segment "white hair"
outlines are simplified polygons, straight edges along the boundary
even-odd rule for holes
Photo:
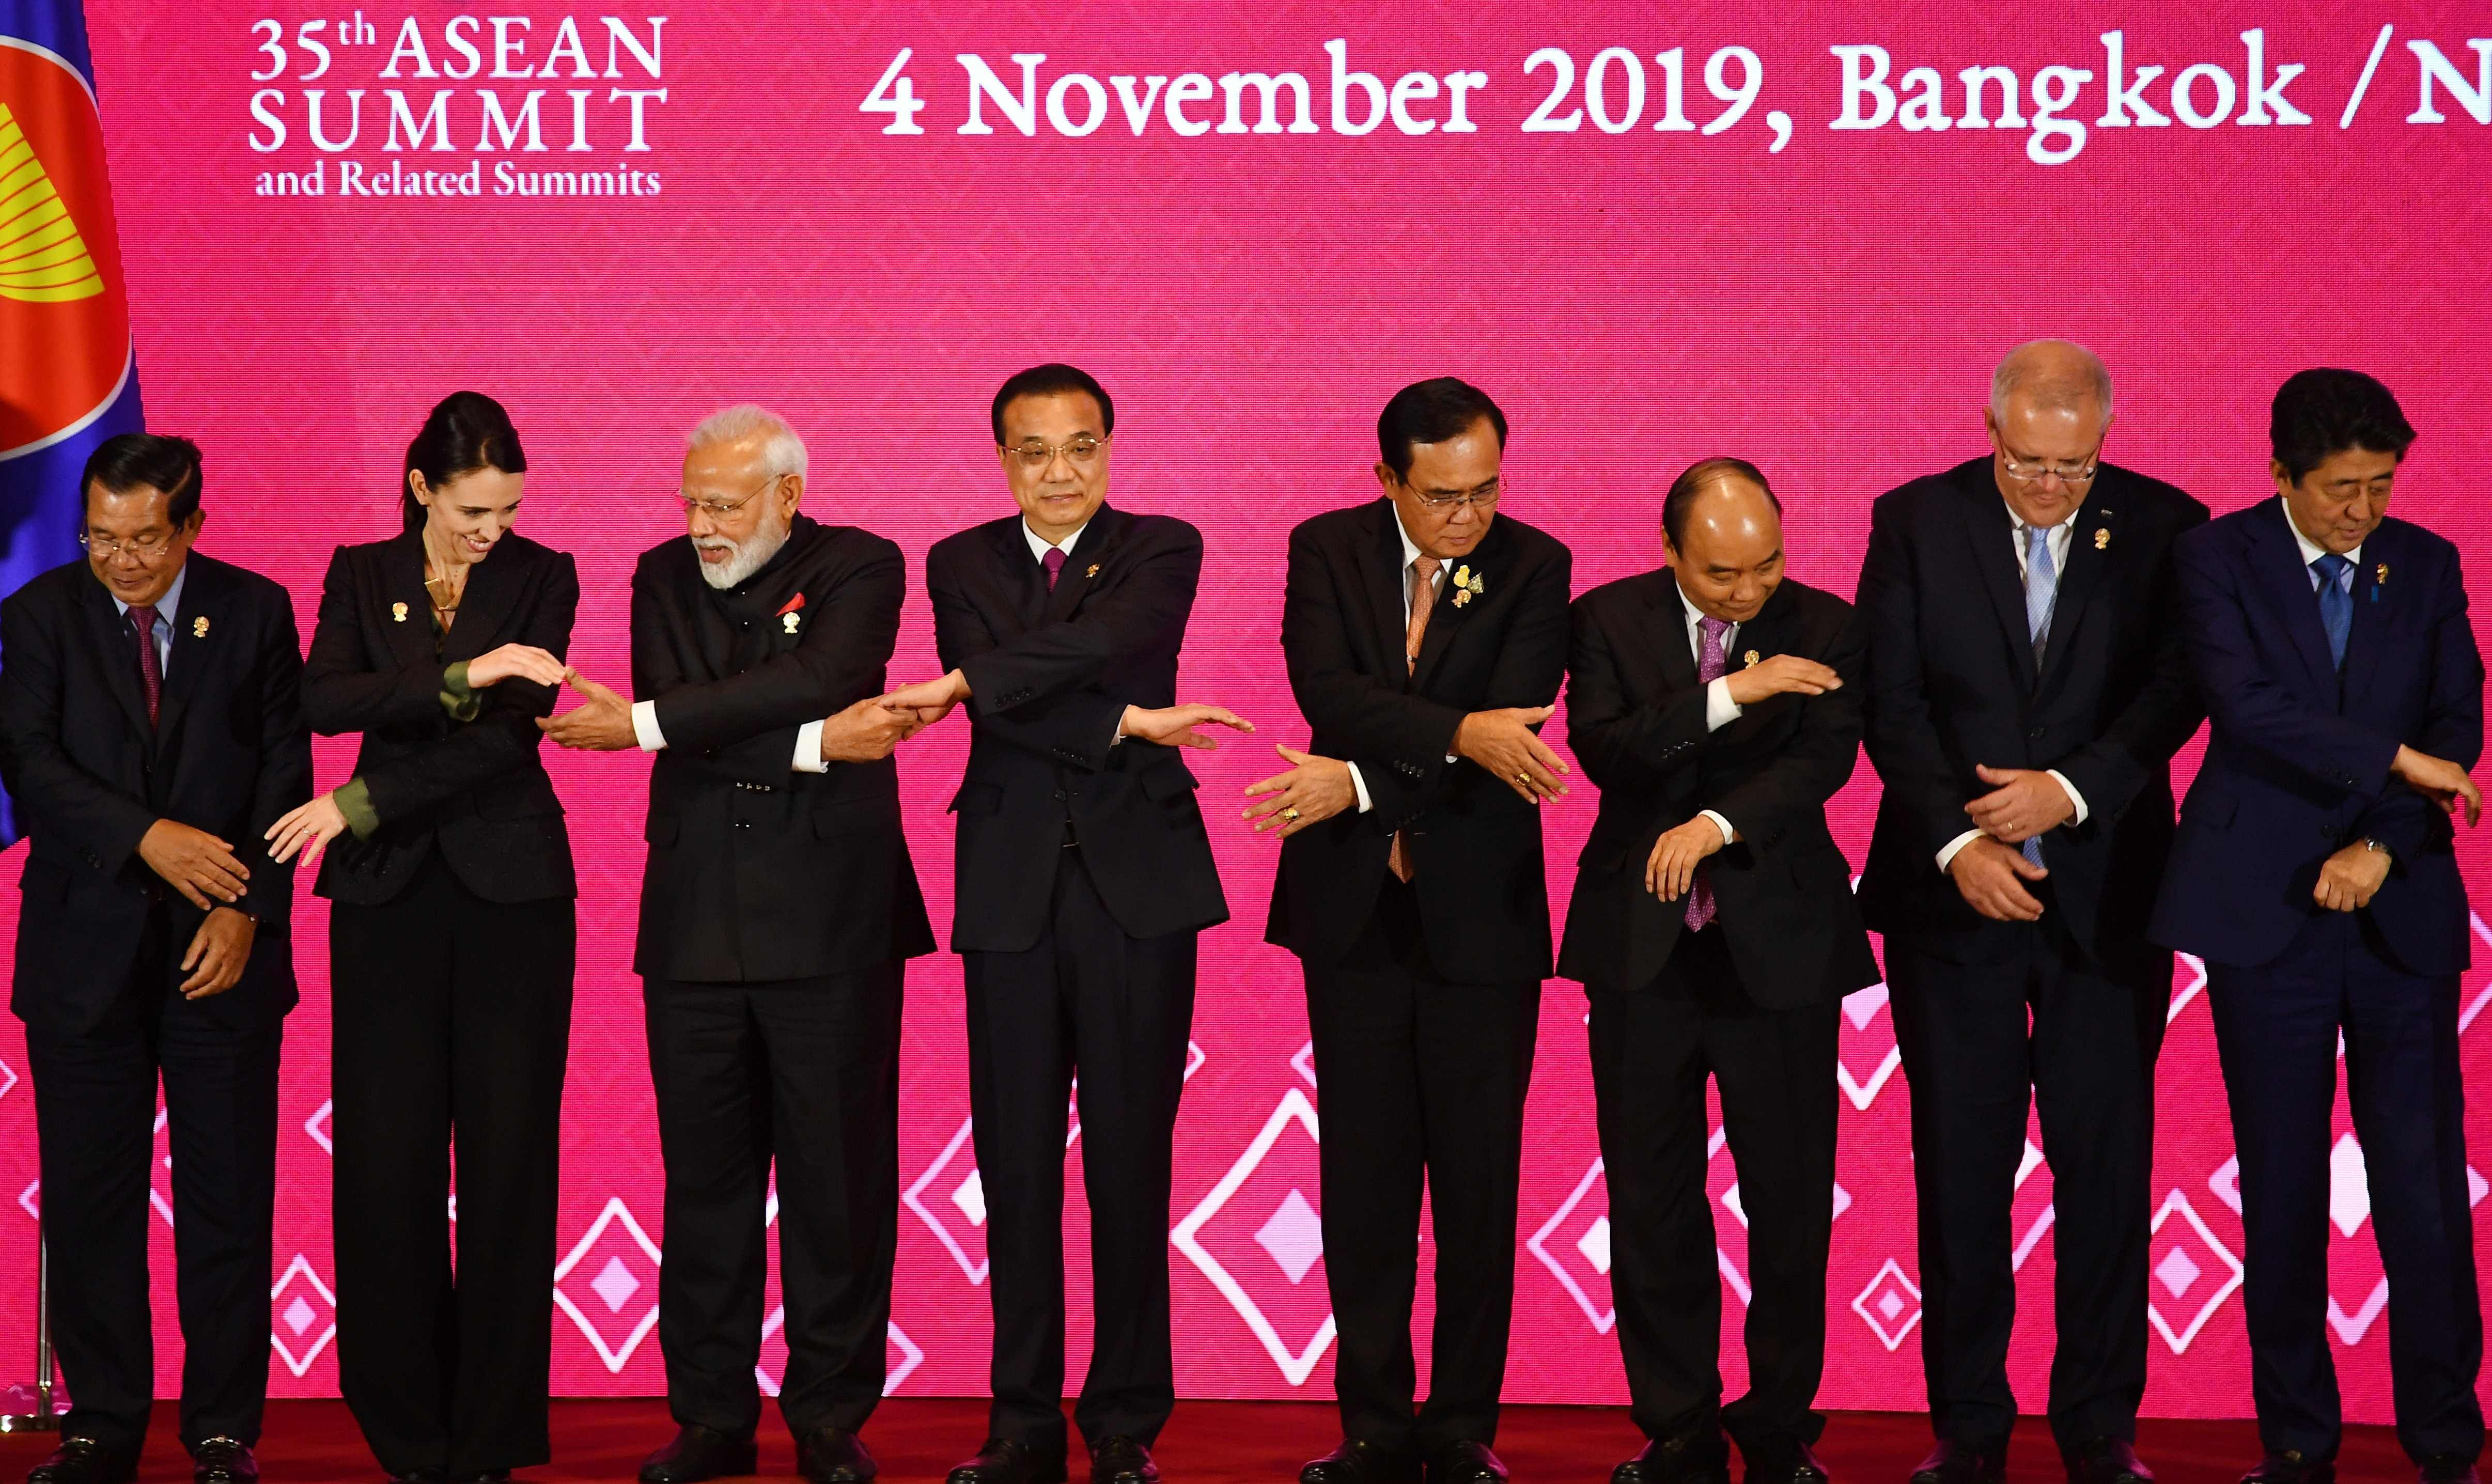
[[[688,435],[687,447],[694,448],[760,439],[764,472],[775,478],[789,475],[804,477],[808,469],[808,452],[802,438],[778,415],[756,404],[745,403],[725,408],[702,420]]]
[[[1989,405],[1994,417],[2003,417],[2009,399],[2021,392],[2032,396],[2044,407],[2073,407],[2091,397],[2107,421],[2113,412],[2113,380],[2106,365],[2087,347],[2065,340],[2043,339],[2018,345],[2002,358],[1994,371]]]

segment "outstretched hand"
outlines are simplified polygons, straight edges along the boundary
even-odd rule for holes
[[[563,675],[564,684],[582,698],[582,703],[568,713],[537,720],[546,735],[563,747],[578,750],[620,751],[637,747],[638,739],[632,721],[632,700],[570,668]]]
[[[1249,734],[1255,730],[1253,724],[1226,707],[1198,703],[1149,709],[1129,705],[1122,716],[1121,728],[1123,735],[1159,744],[1210,750],[1219,747],[1219,738],[1196,729],[1206,725],[1216,725]]]

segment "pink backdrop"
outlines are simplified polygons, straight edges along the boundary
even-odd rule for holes
[[[404,12],[325,10],[97,4],[89,12],[150,423],[207,448],[207,549],[287,580],[308,624],[331,545],[389,534],[398,457],[426,406],[461,385],[504,399],[530,444],[529,534],[578,552],[585,590],[573,657],[593,675],[626,681],[626,580],[635,552],[668,536],[679,431],[721,403],[756,399],[786,413],[813,443],[812,515],[880,530],[909,549],[1009,509],[983,424],[991,388],[1023,364],[1067,357],[1099,373],[1122,408],[1115,501],[1196,520],[1209,543],[1183,693],[1245,711],[1263,732],[1197,764],[1236,921],[1208,935],[1172,1218],[1180,1390],[1200,1396],[1329,1396],[1330,1326],[1313,1229],[1315,1097],[1296,966],[1260,939],[1273,865],[1232,816],[1277,741],[1302,740],[1276,652],[1283,530],[1311,512],[1368,497],[1374,412],[1401,383],[1451,371],[1491,390],[1512,416],[1510,510],[1574,546],[1577,590],[1654,565],[1659,491],[1684,462],[1724,451],[1757,460],[1786,494],[1794,575],[1849,595],[1877,491],[1978,452],[1986,369],[2010,342],[2062,333],[2097,347],[2121,378],[2112,458],[2187,486],[2221,513],[2261,495],[2267,398],[2295,368],[2348,363],[2385,376],[2422,430],[2398,506],[2482,556],[2492,536],[2466,493],[2492,446],[2483,290],[2492,137],[2444,77],[2437,124],[2414,122],[2429,40],[2472,88],[2481,11],[2456,3],[2092,8],[2082,20],[2011,9],[1910,18],[1871,3],[1212,8],[1164,4],[855,7],[697,3],[668,7],[651,70],[583,12],[579,62],[560,50],[561,10],[506,32],[544,78],[382,76]],[[580,853],[583,935],[565,1138],[554,1383],[564,1393],[655,1393],[661,1182],[631,945],[645,768],[637,757],[552,757]],[[2149,1409],[2173,1415],[2247,1412],[2234,1170],[2200,974],[2182,964],[2162,1067]],[[958,961],[938,955],[911,966],[892,1375],[897,1393],[979,1393],[988,1350],[982,1212],[967,1142]],[[1581,993],[1561,982],[1546,997],[1525,1180],[1511,1398],[1620,1402]],[[1848,1002],[1825,1405],[1920,1406],[1907,1113],[1883,989]],[[281,1394],[332,1392],[325,907],[305,892],[296,917],[305,981],[284,1073],[274,1375]],[[1874,45],[1943,77],[1945,114],[1966,114],[1962,68],[2013,68],[2024,110],[2080,68],[2081,152],[2028,129],[1846,130],[1843,46]],[[2330,1294],[2350,1416],[2387,1419],[2386,1318],[2357,1143],[2337,1145]],[[1172,134],[1164,100],[1132,128],[1119,92],[1196,71],[1302,73],[1313,132]],[[1484,73],[1465,98],[1473,133],[1336,132],[1328,40],[1362,73]],[[912,839],[939,929],[950,917],[948,796],[966,743],[958,721],[904,752]],[[2050,1340],[2051,1173],[2035,1154],[2020,1186],[2019,1395],[2038,1408]],[[2104,128],[2105,31],[2124,25],[2125,68],[2165,68],[2137,97],[2168,118],[2176,74],[2208,126]],[[1603,117],[1627,119],[1630,64],[1649,80],[1632,128],[1525,132],[1557,72],[1532,52],[1563,47],[1579,75],[1551,117],[1586,105],[1584,74],[1600,64]],[[481,165],[479,199],[341,198],[343,167],[382,174]],[[1020,90],[1015,52],[1039,53],[1028,135],[989,97],[986,135],[963,135],[969,52]],[[0,1194],[34,1206],[31,1098],[0,1075]],[[495,195],[497,167],[638,172],[614,196]],[[35,1230],[0,1228],[0,1337],[27,1335]],[[1713,1161],[1727,1324],[1743,1313],[1742,1232],[1728,1155]],[[489,92],[506,114],[542,88],[543,151],[477,145]],[[388,149],[393,86],[417,115],[444,88],[449,151]],[[1594,800],[1550,811],[1551,897],[1562,905]],[[894,679],[933,672],[930,613],[912,590]],[[2241,127],[2283,63],[2306,66],[2282,98],[2314,122]],[[1856,865],[1877,786],[1864,765],[1834,816]],[[915,115],[859,110],[904,46]],[[261,173],[319,166],[320,196],[269,196]],[[415,13],[431,66],[463,66],[430,4]],[[1745,118],[1703,134],[1747,75],[1763,79]],[[1663,130],[1674,46],[1689,130]],[[1226,99],[1211,82],[1177,117],[1220,123]],[[342,782],[351,743],[320,744],[319,784]],[[178,1351],[166,1293],[158,1367],[169,1388]],[[1450,115],[1415,82],[1404,101],[1413,124]],[[2376,40],[2382,52],[2349,129],[2340,122]],[[2468,1067],[2492,1067],[2491,1028],[2469,1029]],[[2482,967],[2465,981],[2468,1024],[2492,994]],[[493,69],[493,26],[462,30]]]

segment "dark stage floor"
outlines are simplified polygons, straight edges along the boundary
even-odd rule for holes
[[[1334,1411],[1325,1404],[1182,1402],[1157,1454],[1171,1484],[1289,1481],[1302,1461],[1328,1448],[1336,1438]],[[1639,1444],[1622,1409],[1516,1407],[1507,1409],[1498,1449],[1519,1483],[1602,1484],[1613,1465]],[[554,1406],[552,1464],[519,1475],[524,1481],[629,1481],[642,1456],[671,1432],[663,1402],[641,1400],[572,1400]],[[269,1484],[380,1480],[342,1404],[331,1400],[272,1403],[260,1458]],[[935,1481],[981,1440],[984,1401],[918,1398],[886,1402],[865,1434],[888,1480]],[[2244,1421],[2151,1421],[2142,1424],[2140,1449],[2165,1484],[2231,1484],[2258,1454],[2254,1426]],[[1927,1446],[1926,1420],[1914,1413],[1842,1413],[1832,1416],[1821,1451],[1839,1484],[1902,1484]],[[2415,1476],[2387,1428],[2350,1428],[2339,1469],[2348,1481],[2402,1481]],[[2032,1418],[2020,1429],[2008,1477],[2030,1484],[2054,1484],[2063,1478],[2041,1422]],[[190,1470],[173,1436],[173,1405],[160,1402],[142,1484],[185,1484]],[[0,1481],[16,1479],[51,1446],[40,1437],[0,1438]],[[772,1413],[762,1430],[762,1476],[793,1477],[792,1446]]]

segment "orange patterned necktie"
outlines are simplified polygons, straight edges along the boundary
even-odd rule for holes
[[[1406,642],[1406,658],[1409,668],[1413,673],[1436,596],[1435,578],[1441,565],[1439,559],[1421,553],[1414,562]],[[1409,858],[1403,832],[1397,831],[1392,838],[1387,867],[1397,878],[1407,883],[1413,878],[1413,868]]]

